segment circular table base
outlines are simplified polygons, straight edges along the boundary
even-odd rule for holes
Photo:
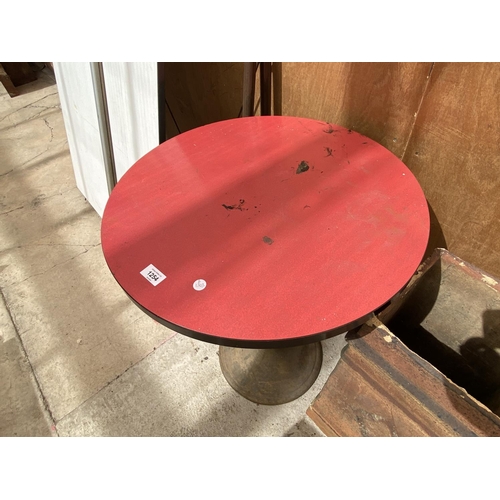
[[[276,405],[290,402],[303,395],[313,385],[319,374],[322,363],[322,351],[321,342],[296,347],[272,349],[257,349],[235,348],[220,346],[219,351],[220,365],[223,374],[230,386],[245,398],[255,403],[269,405]]]

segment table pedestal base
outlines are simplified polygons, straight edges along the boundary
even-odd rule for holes
[[[246,399],[259,404],[276,405],[292,401],[303,395],[313,385],[319,374],[323,358],[321,342],[296,347],[272,349],[257,349],[235,348],[220,346],[219,351],[220,365],[223,374],[230,386]]]

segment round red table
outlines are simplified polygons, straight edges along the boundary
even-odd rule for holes
[[[404,287],[422,260],[429,234],[429,215],[425,197],[414,175],[397,157],[373,140],[339,126],[315,120],[292,117],[263,116],[222,121],[186,132],[159,145],[130,168],[114,188],[104,211],[101,236],[104,255],[111,272],[128,295],[150,316],[172,329],[200,340],[220,344],[221,368],[229,383],[248,399],[269,404],[295,399],[312,385],[321,367],[320,341],[360,325]]]

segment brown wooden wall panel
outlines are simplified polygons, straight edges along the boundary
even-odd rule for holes
[[[243,74],[243,63],[209,62],[166,62],[165,67],[165,95],[170,114],[167,110],[167,134],[169,138],[177,134],[177,127],[182,132],[213,122],[238,117],[242,104]]]
[[[405,156],[403,160],[417,176],[442,228],[449,249],[461,258],[496,276],[500,276],[500,113],[500,63],[435,63],[422,104]]]
[[[401,158],[404,152],[427,81],[432,63],[282,63],[282,114],[307,117],[328,121],[350,128],[369,137],[383,145]]]

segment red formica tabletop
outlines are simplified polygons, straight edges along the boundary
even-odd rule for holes
[[[374,141],[346,128],[315,120],[292,117],[265,116],[228,120],[197,128],[168,140],[137,161],[118,182],[109,199],[102,220],[102,248],[108,266],[121,287],[149,315],[173,329],[200,340],[236,347],[275,347],[299,345],[328,338],[360,324],[405,286],[422,260],[429,235],[429,214],[425,196],[414,175],[396,156]]]

